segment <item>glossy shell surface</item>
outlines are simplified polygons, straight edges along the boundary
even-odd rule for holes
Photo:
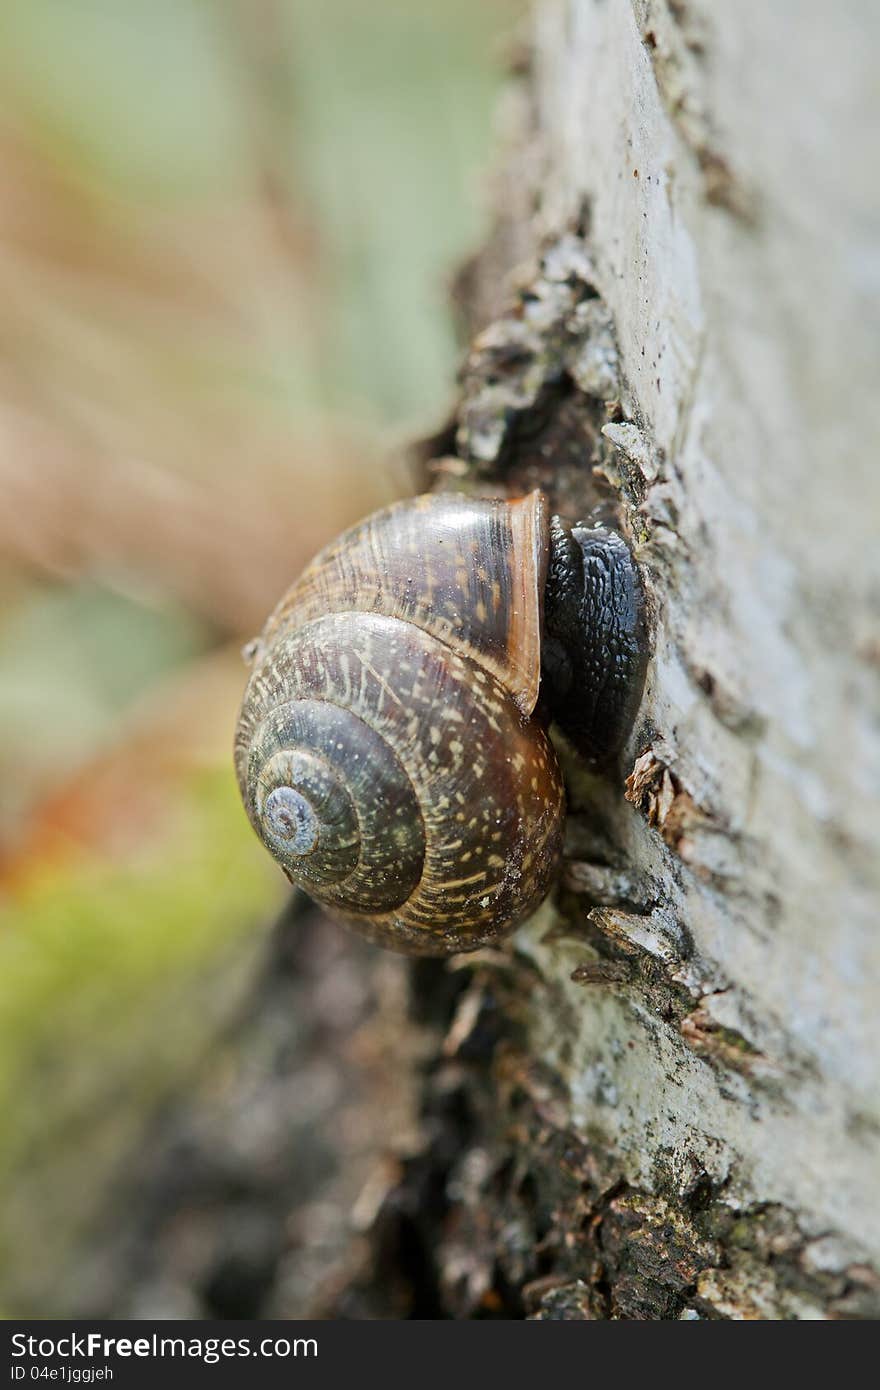
[[[561,849],[563,790],[555,754],[540,723],[530,717],[538,696],[543,591],[548,553],[546,502],[538,492],[512,503],[434,494],[388,508],[354,528],[320,554],[278,605],[259,640],[236,736],[236,766],[245,806],[256,831],[291,879],[367,936],[395,949],[426,954],[472,949],[501,935],[537,905],[545,894]]]

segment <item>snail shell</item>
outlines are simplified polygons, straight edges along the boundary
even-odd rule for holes
[[[318,555],[274,611],[254,649],[254,668],[242,704],[235,749],[237,776],[250,822],[289,878],[370,939],[397,950],[428,955],[475,949],[504,933],[537,906],[545,894],[561,851],[564,793],[556,756],[534,711],[540,682],[542,608],[549,552],[547,504],[541,492],[512,502],[433,494],[389,507],[349,531]]]

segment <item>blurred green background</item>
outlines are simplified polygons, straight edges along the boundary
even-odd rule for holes
[[[514,0],[9,0],[5,0],[0,22],[0,761],[0,1313],[51,1316],[66,1302],[57,1283],[101,1199],[102,1186],[152,1110],[197,1067],[283,894],[283,884],[243,820],[229,766],[232,729],[245,674],[237,652],[304,561],[344,525],[410,487],[401,442],[439,426],[451,400],[457,356],[447,298],[451,272],[487,230],[481,188]]]

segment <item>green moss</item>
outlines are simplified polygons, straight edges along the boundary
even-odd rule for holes
[[[155,1104],[185,1081],[250,980],[250,962],[265,938],[263,927],[284,890],[244,821],[231,772],[203,772],[184,789],[165,835],[140,856],[125,863],[83,862],[48,873],[0,910],[0,1186],[15,1195],[0,1214],[0,1261],[27,1287],[30,1273],[42,1288],[53,1263],[100,1200],[101,1187]]]
[[[0,1125],[27,1069],[54,1053],[66,1056],[69,1048],[101,1047],[109,1034],[130,1026],[132,1009],[148,1009],[156,991],[201,967],[216,950],[267,915],[276,887],[244,823],[230,772],[203,773],[187,790],[175,817],[176,827],[136,863],[78,862],[73,868],[50,872],[0,912]]]

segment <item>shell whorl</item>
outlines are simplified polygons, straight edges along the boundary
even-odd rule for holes
[[[546,508],[539,493],[514,504],[428,496],[380,512],[321,553],[277,608],[263,634],[242,709],[236,744],[236,762],[243,798],[254,827],[290,878],[369,937],[397,949],[430,954],[473,948],[499,935],[543,898],[560,847],[563,792],[555,755],[540,724],[527,718],[536,701],[540,667],[541,596],[546,562]]]

